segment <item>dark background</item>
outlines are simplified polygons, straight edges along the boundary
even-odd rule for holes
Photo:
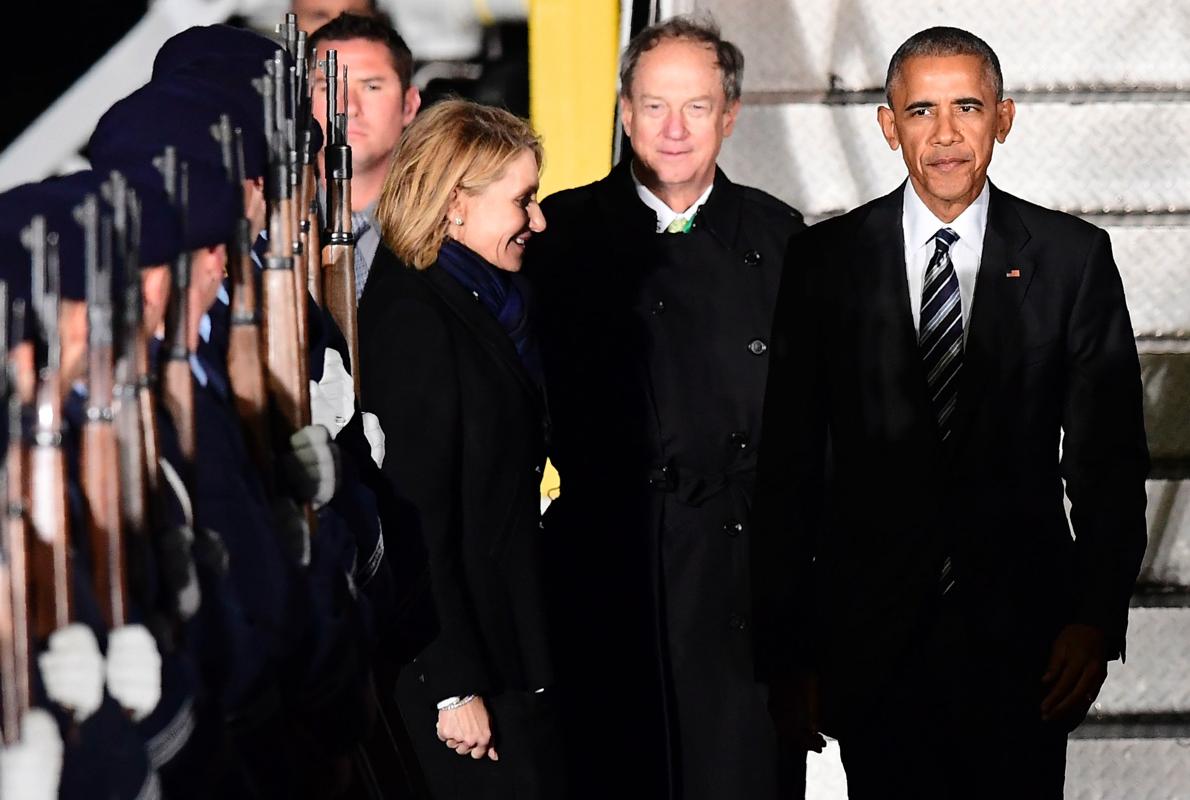
[[[0,150],[4,149],[106,52],[126,34],[145,13],[148,5],[146,0],[70,0],[62,3],[52,3],[52,13],[42,17],[36,29],[23,26],[9,27],[6,47],[4,91],[5,113],[0,116]],[[16,51],[29,54],[16,58]],[[33,12],[36,7],[28,7],[25,13]]]

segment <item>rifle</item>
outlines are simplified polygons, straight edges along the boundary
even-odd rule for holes
[[[20,720],[24,709],[18,696],[20,680],[17,671],[17,631],[20,626],[15,617],[15,600],[13,567],[11,555],[10,533],[16,525],[11,527],[7,511],[0,519],[0,695],[4,709],[0,729],[5,747],[14,744],[20,739]],[[8,360],[8,297],[7,284],[0,280],[0,352]],[[7,402],[16,391],[8,379],[7,366],[0,376],[0,394]],[[0,496],[7,500],[10,470],[6,463],[6,469],[0,473]],[[19,430],[20,420],[18,416],[17,422]],[[19,465],[16,470],[19,479]]]
[[[127,380],[135,380],[136,408],[140,431],[132,430],[127,433],[130,451],[143,450],[143,489],[130,485],[126,491],[154,498],[159,497],[160,478],[159,469],[160,446],[158,436],[156,383],[151,369],[148,344],[150,332],[143,330],[143,302],[139,271],[139,247],[141,223],[141,207],[139,198],[133,189],[127,188],[127,239],[129,251],[126,264],[129,279],[126,285],[125,336],[122,344],[123,356],[128,374]],[[140,449],[132,444],[139,435]],[[144,507],[147,513],[151,506],[146,499]],[[133,468],[128,474],[137,474]],[[113,178],[120,174],[113,172]]]
[[[194,390],[190,366],[189,329],[189,290],[191,263],[191,253],[183,247],[173,265],[171,294],[166,317],[166,357],[161,364],[163,399],[175,425],[184,463],[181,467],[184,481],[190,486],[195,454]],[[183,242],[185,242],[188,213],[188,167],[185,161],[178,162],[174,146],[166,146],[163,156],[154,159],[154,164],[163,174],[166,193],[179,215]]]
[[[125,550],[121,520],[120,466],[113,410],[114,389],[113,314],[111,290],[112,264],[112,218],[100,214],[97,195],[88,194],[81,205],[74,210],[75,217],[84,230],[88,329],[87,374],[88,397],[81,438],[80,477],[87,508],[94,583],[100,612],[109,629],[123,626],[127,618]]]
[[[27,398],[23,397],[17,371],[22,369],[5,343],[3,349],[6,354],[4,370],[8,423],[8,438],[0,497],[5,503],[4,523],[0,541],[7,569],[7,585],[3,591],[3,600],[9,604],[4,619],[11,622],[5,649],[5,669],[10,671],[1,676],[4,710],[4,740],[7,745],[19,738],[19,722],[31,705],[31,666],[29,628],[29,605],[28,544],[26,518],[26,451],[23,421]],[[11,343],[16,346],[24,338],[25,300],[19,299],[13,302]],[[26,374],[21,378],[31,384],[34,376]],[[0,331],[7,335],[7,328],[0,327]]]
[[[302,221],[308,216],[303,183],[303,172],[297,144],[305,138],[305,126],[308,121],[308,90],[303,90],[304,81],[299,69],[305,70],[305,54],[297,49],[299,40],[304,44],[305,34],[297,29],[295,13],[286,13],[285,22],[277,27],[286,51],[293,61],[293,66],[286,67],[283,57],[279,52],[274,60],[274,72],[277,127],[282,131],[284,144],[282,152],[287,160],[291,202],[288,207],[291,214],[290,227],[291,234],[299,353],[308,353],[308,308],[306,297],[309,290],[308,257],[305,249],[308,237],[302,235]],[[304,357],[301,362],[304,390],[302,406],[309,407],[308,382],[304,376],[309,371],[307,362]]]
[[[232,282],[228,355],[228,372],[237,415],[241,421],[251,454],[267,486],[273,471],[264,367],[261,358],[261,335],[256,297],[255,273],[251,258],[251,223],[241,212],[237,219],[236,228],[228,247],[228,270]],[[240,128],[232,129],[228,115],[223,115],[211,131],[220,144],[225,169],[232,186],[241,186],[244,174],[242,132]]]
[[[266,385],[281,415],[287,434],[309,424],[310,410],[307,364],[308,353],[302,346],[299,330],[299,306],[294,275],[293,238],[294,202],[286,135],[284,63],[283,55],[279,50],[272,61],[266,63],[266,77],[262,82],[266,127],[270,137],[270,155],[266,178],[266,197],[268,209],[268,249],[265,256],[262,279],[264,320],[264,342]],[[311,534],[315,530],[316,516],[307,504],[306,516]],[[299,305],[303,311],[306,307],[304,294]]]
[[[120,499],[126,533],[132,537],[146,536],[148,529],[148,440],[139,399],[142,360],[147,373],[147,344],[142,328],[142,303],[138,253],[139,231],[139,209],[135,195],[120,172],[112,171],[101,188],[112,209],[116,252],[121,255],[125,278],[113,392],[114,422],[119,455]],[[155,453],[155,436],[152,441]]]
[[[279,53],[275,60],[266,64],[268,74],[264,83],[266,122],[271,137],[270,161],[266,178],[266,197],[268,204],[268,244],[262,278],[264,321],[264,344],[267,385],[287,426],[291,431],[302,427],[304,416],[308,414],[308,404],[303,414],[302,401],[309,388],[302,386],[302,364],[307,354],[300,352],[292,248],[292,190],[283,132],[277,122],[275,96],[279,85],[282,62]]]
[[[295,59],[297,66],[295,72],[298,82],[297,94],[300,104],[297,118],[300,122],[297,144],[301,161],[301,191],[296,195],[300,203],[299,237],[305,258],[306,289],[319,306],[323,306],[323,293],[321,267],[320,223],[317,196],[318,177],[316,172],[317,152],[312,147],[312,138],[310,130],[311,102],[308,67],[306,61],[306,32],[298,30]]]
[[[355,269],[355,239],[352,226],[351,185],[352,166],[351,149],[347,142],[347,66],[343,70],[344,107],[342,114],[337,111],[337,50],[328,50],[325,61],[321,63],[327,80],[326,143],[324,154],[326,174],[327,221],[329,232],[329,241],[322,251],[322,260],[325,303],[347,341],[355,394],[360,395],[360,380]]]
[[[61,345],[59,325],[59,269],[56,233],[47,232],[45,218],[38,214],[22,232],[23,242],[32,255],[32,300],[38,312],[42,340],[47,347],[35,394],[35,421],[29,459],[30,481],[30,520],[33,532],[30,553],[33,592],[34,634],[41,640],[72,620],[72,589],[70,575],[69,521],[66,500],[66,460],[62,445],[62,403],[64,394],[61,377]]]

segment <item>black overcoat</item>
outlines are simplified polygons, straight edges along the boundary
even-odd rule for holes
[[[573,784],[593,796],[626,796],[625,776],[631,774],[633,796],[703,798],[772,797],[777,783],[776,749],[763,688],[754,681],[750,645],[747,523],[768,361],[770,326],[787,240],[804,225],[798,212],[762,192],[734,184],[718,170],[712,192],[686,235],[657,234],[655,214],[638,198],[626,160],[598,183],[552,195],[542,204],[548,227],[530,242],[525,265],[540,331],[551,420],[550,454],[561,475],[561,495],[546,512],[547,549],[558,618],[559,668],[567,695],[570,722],[585,733],[571,748]]]
[[[545,688],[555,683],[546,638],[541,582],[539,485],[544,458],[544,407],[540,389],[524,368],[508,335],[474,296],[435,264],[422,272],[407,268],[382,244],[358,309],[363,408],[376,414],[387,437],[383,471],[397,491],[416,508],[428,554],[429,576],[422,598],[437,619],[437,635],[415,658],[428,693],[439,698]]]

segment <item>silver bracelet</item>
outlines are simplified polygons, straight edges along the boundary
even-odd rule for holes
[[[437,704],[437,710],[454,710],[465,705],[478,697],[472,693],[462,697],[451,697]]]

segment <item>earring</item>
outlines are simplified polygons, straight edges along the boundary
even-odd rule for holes
[[[456,226],[461,226],[465,223],[462,217],[455,217],[453,221]]]

